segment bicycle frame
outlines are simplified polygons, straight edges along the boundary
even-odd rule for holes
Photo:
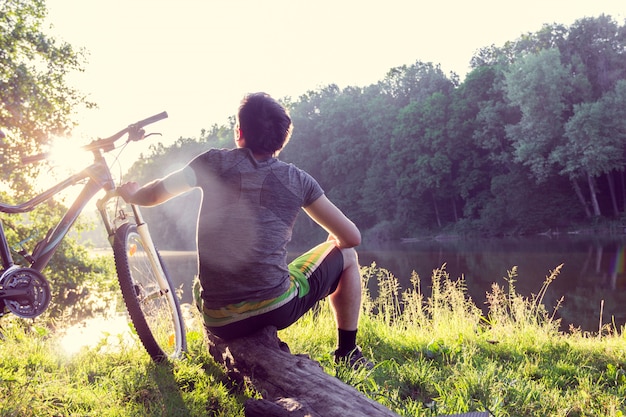
[[[127,134],[126,143],[141,140],[152,134],[146,135],[143,127],[168,117],[165,111],[130,125],[108,138],[95,140],[81,148],[92,153],[94,158],[92,164],[29,200],[17,205],[0,204],[0,212],[12,214],[29,212],[69,187],[85,182],[79,194],[55,226],[48,230],[45,237],[36,243],[30,255],[19,242],[20,248],[17,252],[29,263],[29,267],[15,264],[10,246],[0,219],[0,256],[2,263],[0,273],[0,308],[2,304],[12,312],[23,317],[34,317],[42,313],[47,307],[50,297],[49,285],[41,272],[49,263],[52,257],[86,206],[102,189],[106,192],[104,196],[95,203],[104,224],[110,244],[114,246],[118,229],[118,220],[128,223],[127,218],[133,217],[142,240],[143,246],[160,287],[160,294],[166,294],[170,289],[169,278],[165,276],[159,257],[142,217],[139,207],[131,205],[133,213],[130,217],[121,209],[111,218],[107,209],[109,201],[118,197],[114,180],[104,154],[115,149],[115,142]],[[42,154],[21,159],[25,162],[35,162],[43,159],[48,155]],[[5,311],[0,311],[0,316],[4,315]],[[181,335],[177,335],[177,340],[181,339]],[[177,304],[176,309],[180,316]]]
[[[25,258],[31,263],[30,267],[40,272],[45,268],[61,242],[67,234],[89,201],[102,189],[107,191],[107,200],[114,196],[109,192],[116,188],[107,164],[100,150],[94,150],[95,161],[93,164],[26,202],[15,206],[11,206],[0,204],[3,212],[12,213],[23,213],[31,211],[41,204],[65,189],[82,181],[88,179],[79,195],[54,228],[47,233],[46,237],[38,242],[30,255],[26,254]],[[0,252],[4,269],[10,269],[14,264],[9,245],[3,229],[0,229]],[[108,233],[114,232],[112,225],[109,221],[108,216],[102,216]],[[98,209],[104,209],[106,202],[100,203]]]

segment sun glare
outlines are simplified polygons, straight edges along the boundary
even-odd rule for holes
[[[53,139],[48,148],[43,150],[44,160],[34,160],[25,163],[39,164],[39,174],[33,179],[35,187],[40,193],[52,187],[88,166],[91,157],[86,151],[82,150],[80,145],[72,142],[67,138],[58,137]],[[69,202],[74,201],[80,192],[80,187],[70,186],[56,195],[54,200]],[[26,160],[30,157],[35,155],[28,155]]]
[[[76,172],[86,166],[90,159],[90,154],[86,151],[80,145],[73,142],[68,138],[59,137],[54,139],[50,148],[46,159],[52,168],[53,172],[57,175],[63,177]]]
[[[91,349],[101,346],[102,349],[108,351],[114,351],[121,348],[123,345],[137,343],[134,339],[127,319],[125,315],[119,315],[111,317],[98,317],[86,320],[65,330],[64,331],[59,341],[59,345],[66,354],[73,355],[79,352],[84,348]]]

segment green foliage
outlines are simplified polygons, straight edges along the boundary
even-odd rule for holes
[[[582,103],[575,106],[573,115],[565,125],[567,140],[566,145],[559,149],[565,161],[562,172],[573,177],[579,177],[584,173],[588,173],[595,177],[623,169],[624,158],[623,153],[623,145],[626,140],[626,80],[619,80],[614,89],[604,94],[598,101]]]
[[[552,151],[564,141],[564,123],[567,119],[568,104],[566,98],[571,92],[571,82],[568,76],[570,69],[560,64],[560,52],[556,49],[547,49],[535,54],[530,54],[523,57],[506,71],[506,86],[509,100],[521,110],[522,118],[518,124],[510,126],[507,132],[515,150],[515,159],[528,167],[540,183],[552,175],[552,165],[556,162],[552,156]]]
[[[10,181],[11,188],[18,190],[25,186],[23,172],[14,170],[20,164],[19,157],[33,153],[49,140],[50,134],[67,132],[71,127],[70,116],[75,107],[82,104],[92,107],[79,92],[67,85],[66,80],[69,73],[76,71],[81,71],[84,60],[84,52],[75,50],[68,43],[60,43],[46,34],[42,25],[47,12],[43,0],[26,1],[22,0],[5,0],[0,5],[0,60],[3,64],[0,68],[0,127],[8,137],[2,141],[0,149],[0,159],[2,163],[2,181]]]

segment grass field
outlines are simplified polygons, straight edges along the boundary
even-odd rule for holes
[[[463,281],[450,279],[444,270],[434,271],[431,297],[424,298],[417,275],[412,276],[413,287],[400,292],[396,279],[388,271],[372,266],[363,268],[364,280],[378,285],[378,296],[373,300],[365,290],[359,342],[365,352],[377,365],[372,372],[354,372],[334,365],[331,356],[335,341],[335,328],[327,302],[278,335],[290,346],[293,353],[306,353],[321,363],[325,371],[351,385],[402,416],[433,416],[487,410],[494,416],[598,416],[617,417],[626,415],[626,335],[624,330],[605,325],[597,335],[574,330],[566,334],[558,331],[558,323],[542,304],[542,294],[559,271],[554,271],[533,298],[522,297],[515,292],[516,270],[512,269],[505,287],[494,286],[488,296],[490,313],[486,315],[466,296]],[[189,352],[184,360],[158,365],[152,362],[128,327],[106,329],[102,321],[98,331],[80,336],[73,349],[63,348],[63,331],[53,332],[49,323],[29,322],[7,316],[1,320],[0,361],[0,416],[244,416],[243,402],[255,394],[250,387],[233,386],[207,352],[197,318],[192,309],[187,316]]]

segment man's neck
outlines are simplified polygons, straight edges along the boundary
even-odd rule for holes
[[[261,154],[253,153],[253,156],[257,161],[262,162],[266,161],[272,158],[274,156],[271,154]]]

